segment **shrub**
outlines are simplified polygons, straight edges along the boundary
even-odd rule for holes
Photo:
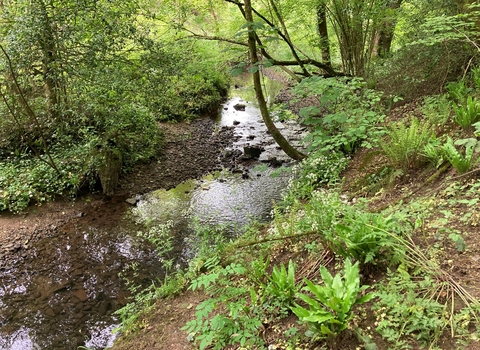
[[[346,78],[326,79],[318,77],[306,78],[294,88],[294,93],[298,96],[305,96],[310,95],[319,96],[319,106],[311,106],[302,108],[299,113],[304,123],[311,126],[312,130],[305,140],[309,145],[310,150],[320,150],[325,152],[340,151],[346,154],[352,154],[360,147],[371,148],[383,134],[383,129],[376,125],[384,119],[380,102],[382,94],[366,87],[366,82],[361,78]],[[319,116],[321,111],[320,107],[327,111],[323,117]]]
[[[58,172],[52,167],[39,159],[28,154],[19,155],[12,159],[5,160],[0,162],[0,211],[4,210],[8,210],[12,212],[19,212],[27,208],[28,205],[33,202],[39,204],[48,200],[55,195],[74,195],[83,182],[89,181],[84,169],[84,161],[88,154],[89,150],[89,144],[84,145],[76,145],[67,150],[53,150],[52,156],[58,169]]]

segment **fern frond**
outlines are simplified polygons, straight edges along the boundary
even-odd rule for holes
[[[408,169],[418,167],[424,158],[425,158],[423,154],[424,147],[433,136],[433,132],[431,126],[428,122],[421,122],[416,118],[412,116],[409,127],[403,122],[392,125],[388,127],[388,141],[383,141],[379,143],[384,153],[394,167],[403,169],[405,171]]]

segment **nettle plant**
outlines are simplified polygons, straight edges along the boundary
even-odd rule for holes
[[[361,78],[354,78],[342,77],[325,79],[321,77],[311,77],[305,79],[293,89],[293,93],[299,97],[316,96],[320,104],[300,109],[300,115],[303,119],[303,123],[311,126],[312,130],[305,140],[309,145],[309,149],[327,151],[337,150],[347,154],[351,154],[361,147],[371,148],[376,145],[377,140],[384,134],[384,129],[377,124],[384,120],[385,116],[382,112],[380,101],[382,94],[366,87],[366,82]]]

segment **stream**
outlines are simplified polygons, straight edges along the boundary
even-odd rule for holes
[[[267,164],[271,162],[288,163],[288,158],[275,144],[266,131],[257,108],[235,96],[219,109],[217,127],[234,127],[237,138],[229,152],[242,152],[247,148],[259,149],[259,154],[233,169],[218,171],[198,179],[189,180],[168,191],[160,189],[135,198],[131,207],[111,208],[97,213],[99,220],[84,221],[81,217],[73,222],[52,229],[49,235],[33,242],[25,241],[23,248],[18,250],[18,256],[8,263],[0,264],[0,350],[60,349],[72,350],[82,345],[90,349],[103,349],[111,346],[117,335],[112,331],[121,323],[114,312],[127,304],[130,295],[126,281],[145,287],[162,277],[164,268],[154,246],[136,234],[144,228],[144,222],[159,224],[172,222],[171,232],[174,236],[175,261],[178,266],[186,264],[195,254],[193,221],[211,225],[225,225],[225,234],[233,236],[241,234],[241,228],[253,219],[265,221],[271,217],[272,201],[279,201],[281,190],[287,186],[290,172],[278,172]],[[304,136],[306,131],[293,122],[277,123],[277,127],[296,145]],[[114,225],[105,223],[100,217],[111,215],[114,210],[121,210],[120,219]],[[128,268],[136,264],[136,269]]]

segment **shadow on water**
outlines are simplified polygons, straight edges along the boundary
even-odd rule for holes
[[[184,263],[194,255],[195,247],[191,244],[193,217],[203,223],[229,226],[231,235],[237,234],[240,228],[253,218],[263,221],[268,220],[272,207],[272,201],[280,199],[281,190],[286,187],[289,176],[285,172],[274,178],[270,176],[273,170],[264,165],[261,170],[242,169],[241,173],[218,172],[198,180],[190,180],[169,191],[157,190],[144,196],[123,220],[95,220],[108,215],[108,207],[104,213],[93,213],[94,217],[87,224],[81,220],[53,230],[50,236],[28,244],[23,253],[7,264],[0,264],[0,350],[62,349],[70,350],[82,345],[92,349],[101,349],[111,346],[115,338],[111,331],[120,323],[114,312],[128,303],[129,294],[125,279],[137,285],[147,286],[163,276],[163,267],[154,247],[137,235],[137,231],[143,229],[133,222],[164,223],[172,219],[179,264]],[[268,157],[278,154],[278,150],[265,132],[258,110],[252,104],[246,104],[244,111],[239,111],[232,107],[242,101],[235,97],[222,106],[222,117],[219,121],[219,127],[237,125],[236,130],[238,137],[233,149],[240,150],[246,145],[260,144]],[[298,127],[289,135],[294,139],[299,139],[304,131]],[[127,268],[136,263],[137,269]]]

